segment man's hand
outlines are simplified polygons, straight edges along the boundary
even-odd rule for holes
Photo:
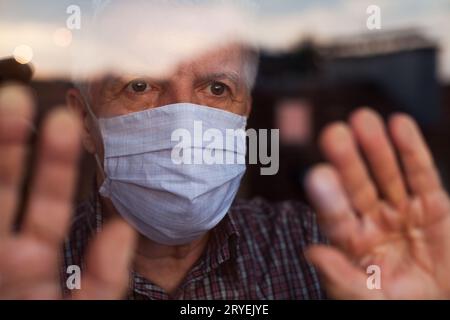
[[[450,298],[450,205],[449,198],[441,183],[429,151],[415,122],[408,115],[396,115],[391,118],[387,130],[378,114],[368,109],[361,109],[352,115],[349,126],[343,123],[332,124],[325,129],[320,140],[321,147],[330,164],[321,164],[311,171],[306,181],[307,190],[318,214],[321,227],[333,246],[312,246],[307,252],[308,258],[318,269],[330,297],[348,299],[429,299]],[[370,265],[377,265],[381,272],[381,289],[369,289],[367,285],[368,274],[365,269]]]
[[[44,122],[39,136],[38,155],[24,217],[19,232],[13,232],[14,215],[21,200],[19,196],[27,150],[26,142],[28,138],[33,116],[33,105],[31,96],[25,87],[9,86],[0,90],[0,299],[54,299],[61,298],[61,282],[59,274],[63,241],[68,231],[72,209],[72,201],[77,175],[77,166],[80,150],[80,124],[77,117],[65,110],[60,109],[51,113]],[[134,248],[135,236],[133,230],[122,220],[116,219],[106,225],[103,230],[91,243],[86,259],[87,269],[82,275],[81,290],[75,290],[72,297],[82,299],[110,299],[121,298],[127,288],[128,269]]]

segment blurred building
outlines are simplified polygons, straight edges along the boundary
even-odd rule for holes
[[[324,80],[336,86],[341,83],[362,82],[371,82],[377,86],[390,97],[395,100],[397,107],[411,114],[419,121],[424,124],[434,123],[438,120],[440,113],[440,96],[437,74],[437,44],[416,32],[408,31],[394,32],[376,33],[370,36],[364,35],[346,40],[319,50],[328,62],[325,69]]]
[[[311,42],[304,43],[291,53],[279,55],[262,54],[261,65],[256,87],[254,91],[254,110],[249,125],[255,128],[280,128],[280,172],[274,176],[260,176],[258,166],[250,166],[242,196],[261,195],[273,200],[294,198],[305,199],[302,185],[304,176],[311,165],[323,160],[316,144],[317,135],[326,123],[337,120],[346,120],[354,109],[361,106],[370,106],[378,111],[385,117],[396,111],[404,111],[415,117],[421,126],[431,147],[445,181],[449,181],[450,158],[447,146],[448,130],[450,124],[448,88],[440,85],[437,76],[437,45],[414,30],[380,33],[343,39],[326,46],[316,46]]]

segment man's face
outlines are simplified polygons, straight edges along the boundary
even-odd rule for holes
[[[110,76],[94,83],[92,87],[93,110],[97,117],[110,117],[175,103],[187,102],[221,109],[241,115],[248,115],[250,111],[250,94],[244,73],[246,60],[242,48],[236,45],[232,45],[222,49],[209,52],[189,61],[178,64],[172,73],[166,77],[155,78],[150,75],[134,75]]]
[[[245,73],[248,53],[239,45],[230,45],[223,48],[206,53],[194,59],[178,64],[172,73],[166,77],[155,78],[150,75],[128,75],[104,77],[100,80],[93,81],[90,85],[90,105],[97,118],[104,118],[122,115],[171,104],[185,102],[203,105],[224,110],[241,115],[249,116],[251,108],[251,98],[249,85]],[[86,130],[83,141],[88,152],[103,154],[102,145],[92,121],[85,121]],[[71,99],[69,94],[69,104],[75,103],[82,104],[81,95],[76,99]]]

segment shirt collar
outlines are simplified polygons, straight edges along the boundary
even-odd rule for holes
[[[216,227],[212,230],[209,242],[205,252],[206,264],[206,272],[216,268],[228,260],[236,258],[239,247],[239,243],[240,233],[236,223],[231,215],[228,213]]]

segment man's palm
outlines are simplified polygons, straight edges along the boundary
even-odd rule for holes
[[[350,126],[340,123],[329,126],[321,136],[321,147],[331,164],[322,164],[312,170],[307,180],[307,188],[311,199],[317,210],[322,229],[329,238],[332,246],[312,246],[307,253],[311,262],[318,268],[329,294],[337,298],[381,298],[394,299],[423,298],[448,298],[450,294],[450,207],[448,196],[442,187],[428,150],[413,120],[404,115],[396,115],[391,119],[389,129],[393,141],[392,145],[381,119],[372,110],[362,109],[351,117]],[[368,285],[369,274],[365,271],[380,272],[381,288],[375,289]],[[400,169],[395,150],[403,163],[404,175]],[[377,269],[366,269],[373,265]]]

